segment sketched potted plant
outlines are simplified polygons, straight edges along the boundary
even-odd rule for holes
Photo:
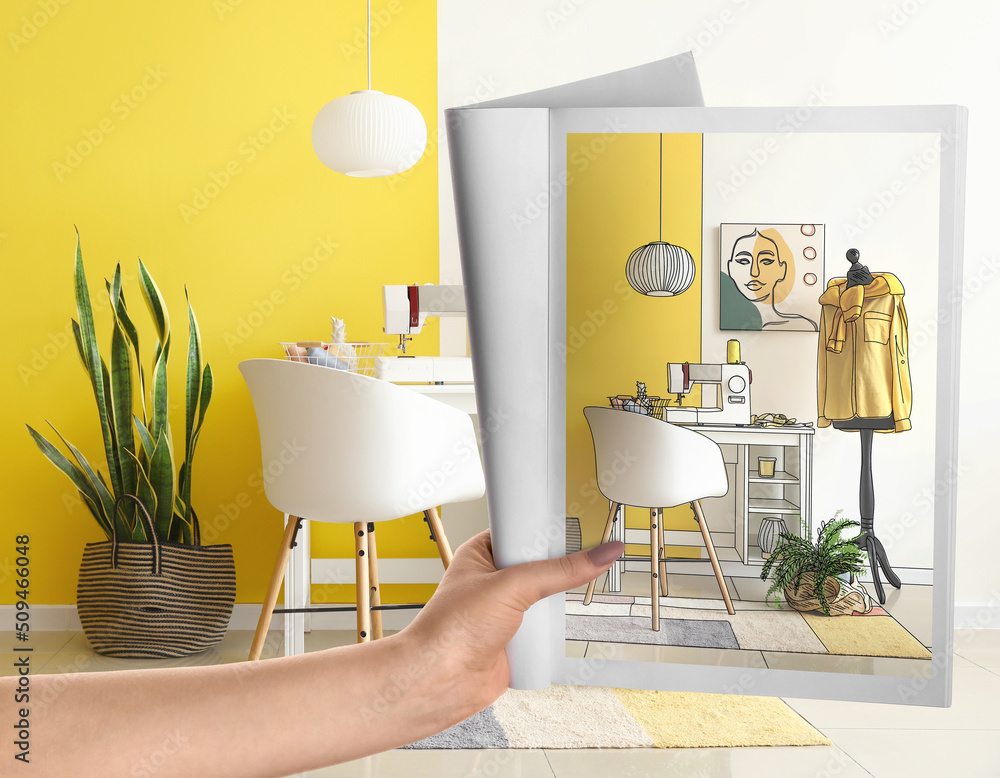
[[[826,615],[851,615],[856,612],[867,613],[872,610],[873,602],[865,589],[852,583],[854,575],[863,569],[866,554],[858,548],[853,538],[843,538],[842,533],[849,527],[861,527],[858,522],[841,517],[842,510],[838,510],[832,519],[821,525],[815,543],[808,540],[804,521],[800,519],[803,529],[802,537],[785,532],[779,534],[779,541],[772,554],[766,561],[760,575],[762,580],[773,579],[765,597],[775,596],[775,604],[780,607],[777,591],[783,592],[786,601],[794,610],[805,611],[819,610]]]
[[[157,335],[149,387],[140,357],[139,338],[123,294],[121,265],[117,266],[111,282],[105,280],[112,320],[110,360],[105,363],[98,346],[92,307],[77,233],[75,264],[75,292],[78,320],[71,321],[76,344],[95,397],[104,447],[104,469],[93,465],[52,426],[70,458],[29,425],[29,433],[48,460],[69,478],[109,540],[86,545],[78,579],[77,608],[87,639],[99,654],[126,657],[176,657],[203,651],[217,644],[225,633],[235,600],[235,570],[231,545],[201,546],[198,520],[191,504],[192,461],[213,390],[213,371],[203,360],[200,333],[193,309],[188,301],[189,334],[185,394],[185,432],[181,457],[176,456],[168,413],[167,367],[171,344],[170,323],[163,297],[140,259],[139,285]]]

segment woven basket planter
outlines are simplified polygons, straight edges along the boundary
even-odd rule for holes
[[[147,515],[147,537],[154,539],[149,543],[109,541],[86,544],[80,569],[77,592],[77,609],[87,640],[96,652],[107,656],[129,658],[169,658],[186,656],[207,650],[217,645],[225,634],[235,602],[235,567],[231,544],[201,546],[196,517],[193,522],[195,545],[162,542],[157,538]],[[140,504],[140,515],[146,513]]]
[[[846,615],[850,616],[856,612],[867,613],[872,610],[873,603],[867,592],[860,587],[833,577],[824,578],[824,590],[831,616]],[[797,590],[790,586],[784,589],[786,602],[795,610],[804,612],[815,611],[822,611],[821,604],[815,588],[815,575],[811,573],[804,573]]]

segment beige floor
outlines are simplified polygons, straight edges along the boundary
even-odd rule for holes
[[[628,661],[669,662],[777,669],[907,676],[924,673],[928,660],[845,656],[737,649],[718,649],[626,644],[610,644],[597,641],[567,641],[567,652],[571,657],[608,656],[613,648],[616,656]],[[932,586],[906,585],[897,590],[886,584],[886,602],[883,607],[922,644],[931,648]],[[668,591],[672,597],[721,601],[720,589],[714,576],[668,573]],[[759,578],[727,577],[726,582],[735,608],[739,610],[742,603],[760,603],[765,601],[768,583]],[[650,598],[649,573],[629,572],[622,575],[620,593]],[[606,576],[599,581],[598,591],[606,591]],[[870,584],[864,584],[871,594],[874,590]],[[585,592],[585,585],[573,591]]]
[[[960,775],[964,778],[997,778],[1000,774],[1000,630],[956,631],[953,707],[942,709],[788,699],[788,703],[836,744],[831,747],[714,749],[394,751],[306,774],[311,778],[329,777],[414,778],[585,778],[631,776],[685,776],[751,778],[767,775],[816,778],[865,776],[917,778]],[[156,666],[207,665],[244,660],[252,638],[251,632],[233,631],[216,649],[195,657],[159,662],[110,659],[93,654],[81,633],[33,632],[37,673],[53,673]],[[353,641],[353,632],[315,631],[306,636],[307,650],[317,650]],[[282,652],[281,633],[270,633],[264,656],[276,656]],[[0,674],[12,674],[13,652],[4,648]],[[0,632],[0,648],[15,645],[12,632]]]

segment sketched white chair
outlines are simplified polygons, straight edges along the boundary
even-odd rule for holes
[[[729,491],[728,477],[721,450],[715,442],[693,430],[678,426],[649,416],[607,407],[585,407],[584,413],[590,427],[594,443],[599,490],[612,504],[601,542],[609,541],[620,505],[650,508],[650,545],[652,630],[659,630],[659,594],[668,595],[661,509],[691,503],[728,612],[733,615],[734,610],[700,503],[703,498],[723,496]],[[588,584],[584,602],[588,606],[592,600],[597,579]]]
[[[328,367],[274,359],[250,359],[238,365],[250,391],[258,423],[263,464],[270,477],[264,483],[267,500],[286,515],[287,523],[248,659],[259,659],[300,520],[354,524],[358,643],[383,636],[374,523],[423,512],[445,568],[453,557],[436,506],[480,498],[486,489],[472,419],[463,412],[411,390],[378,379]],[[267,467],[279,461],[282,467]]]

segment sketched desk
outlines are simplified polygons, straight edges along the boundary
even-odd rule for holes
[[[783,518],[788,532],[798,534],[803,532],[799,518],[804,522],[806,537],[812,537],[813,444],[815,429],[810,426],[767,428],[743,426],[685,425],[718,443],[722,449],[730,482],[729,492],[724,497],[702,500],[719,557],[726,574],[742,573],[756,575],[764,561],[757,540],[761,519],[770,516]],[[648,543],[648,529],[625,531],[623,509],[619,508],[611,539],[636,544]],[[648,570],[648,563],[632,562],[626,558],[616,561],[609,572],[608,591],[621,591],[621,573],[626,570]],[[665,539],[666,545],[685,546],[693,545],[687,531],[667,530]],[[761,477],[758,468],[758,457],[775,457],[774,477]]]

